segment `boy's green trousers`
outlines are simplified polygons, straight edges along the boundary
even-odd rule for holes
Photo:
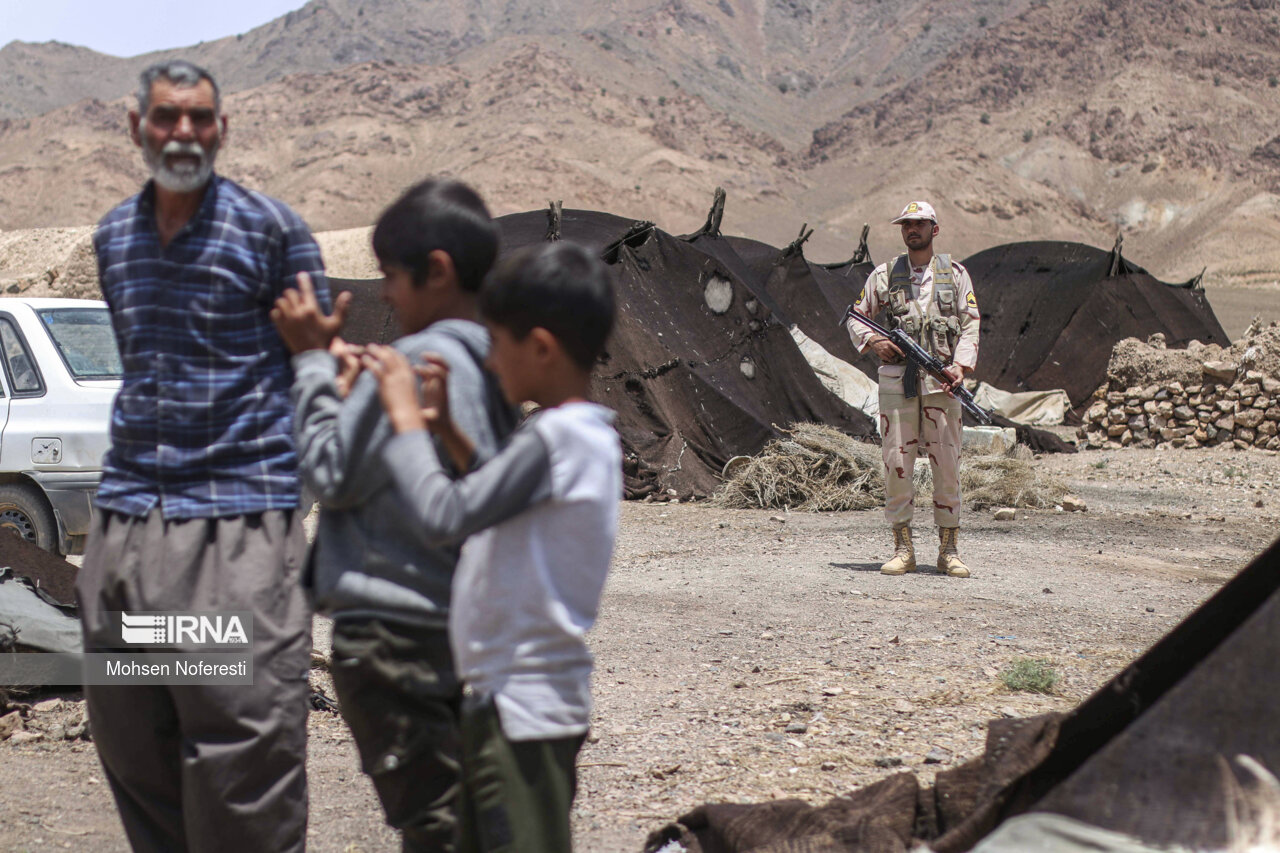
[[[459,853],[569,853],[571,849],[570,813],[576,790],[576,757],[586,735],[551,740],[511,741],[504,734],[492,698],[465,697],[462,714],[463,781],[459,807],[460,834]]]

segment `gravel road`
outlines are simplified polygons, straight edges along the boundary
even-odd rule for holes
[[[1040,458],[1035,464],[1064,480],[1087,503],[1087,512],[1021,511],[1013,522],[995,522],[990,511],[965,516],[960,548],[975,576],[961,581],[926,572],[891,579],[877,573],[890,543],[880,511],[826,514],[723,510],[701,504],[626,504],[614,567],[591,643],[597,658],[594,729],[580,757],[580,792],[575,814],[577,849],[588,853],[637,852],[649,832],[701,802],[798,797],[817,803],[906,767],[928,782],[935,773],[981,752],[989,718],[1069,709],[1096,689],[1213,592],[1275,538],[1280,510],[1280,460],[1274,453],[1219,450],[1125,450]],[[92,744],[45,738],[23,744],[0,743],[0,850],[92,849],[99,853],[127,850]],[[314,712],[308,762],[312,787],[311,850],[347,852],[397,850],[340,717]],[[1019,657],[1047,658],[1062,678],[1052,696],[1009,692],[999,680],[1000,671]],[[31,716],[29,728],[46,732],[74,721],[82,706],[75,693],[62,695],[62,706]],[[926,566],[937,547],[931,529],[916,527]],[[317,620],[317,645],[324,645],[324,623]]]

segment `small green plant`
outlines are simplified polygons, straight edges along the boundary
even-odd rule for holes
[[[978,18],[978,23],[980,27],[986,27],[988,22],[988,18],[986,16],[982,16]]]
[[[1275,88],[1280,85],[1280,79],[1275,75],[1271,75],[1268,80],[1269,86]]]
[[[664,107],[666,104],[666,97],[661,95],[658,98],[658,103],[659,107]]]
[[[1220,75],[1215,74],[1213,77],[1213,84],[1216,88],[1221,85],[1221,79]]]
[[[923,26],[923,32],[928,33],[931,29],[931,22],[925,22]]]
[[[1034,136],[1034,132],[1030,129],[1024,131],[1022,139],[1025,144],[1031,142]]]
[[[1228,478],[1232,479],[1243,476],[1243,471],[1233,466],[1229,465],[1224,467],[1223,471],[1223,475]]]
[[[1223,29],[1222,25],[1218,23],[1215,27],[1217,33],[1222,33]]]
[[[1097,470],[1105,470],[1109,464],[1110,458],[1108,457],[1104,457],[1101,459],[1092,463],[1091,462],[1092,467]]]
[[[984,125],[990,125],[990,113],[983,112],[980,117],[980,123]]]
[[[1046,694],[1051,693],[1060,678],[1049,661],[1044,659],[1020,658],[1012,661],[1010,665],[999,674],[1002,682],[1010,691],[1028,692]]]

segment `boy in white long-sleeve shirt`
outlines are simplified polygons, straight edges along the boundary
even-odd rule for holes
[[[441,541],[467,540],[454,578],[449,631],[457,670],[464,682],[463,737],[463,787],[460,809],[460,851],[569,851],[569,813],[576,786],[574,762],[589,726],[591,657],[583,637],[594,622],[614,546],[621,486],[621,453],[611,411],[588,400],[590,374],[614,321],[614,299],[605,264],[580,247],[560,241],[517,252],[496,268],[481,290],[478,307],[493,339],[489,362],[509,402],[533,401],[542,407],[485,466],[454,482],[442,469],[427,430],[435,432],[459,469],[469,469],[472,451],[447,411],[447,367],[437,358],[417,370],[424,382],[420,400],[414,370],[402,354],[388,348],[371,347],[364,365],[378,377],[382,400],[395,434],[382,451],[400,494],[426,536]]]

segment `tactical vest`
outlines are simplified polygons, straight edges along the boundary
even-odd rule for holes
[[[921,316],[918,303],[912,297],[912,279],[908,256],[903,254],[886,264],[886,278],[877,281],[877,298],[888,314],[888,327],[901,328],[924,348],[945,363],[952,361],[960,333],[959,307],[951,257],[947,254],[935,254],[931,262],[933,289],[933,297],[926,307],[925,316]]]

